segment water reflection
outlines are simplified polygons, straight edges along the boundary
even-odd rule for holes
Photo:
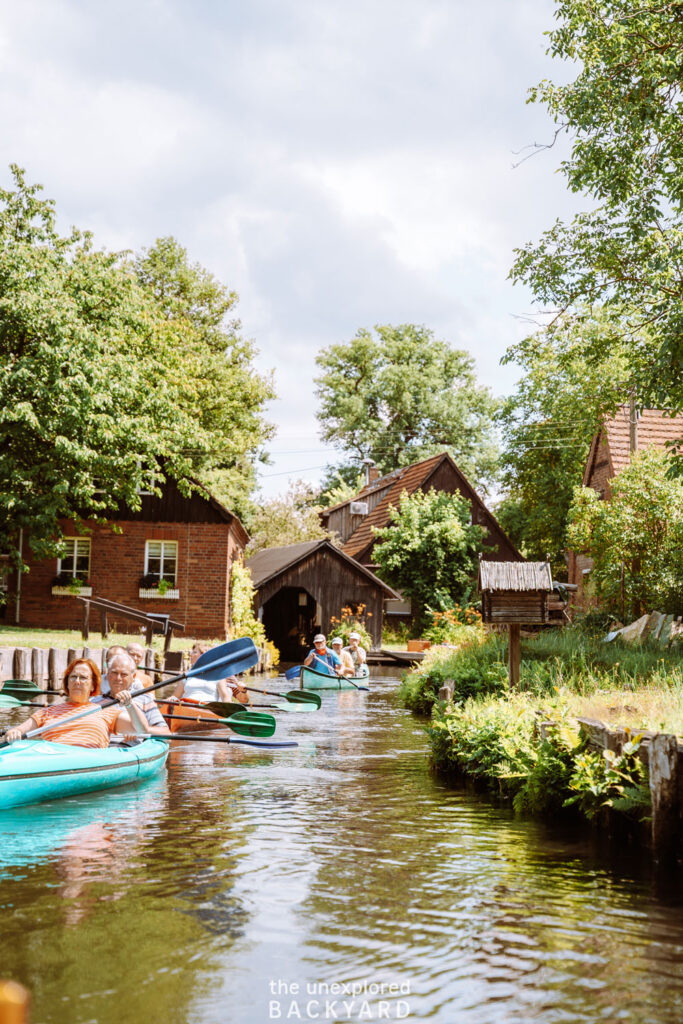
[[[659,898],[638,864],[610,862],[587,840],[515,818],[466,792],[448,787],[427,772],[423,729],[396,706],[390,681],[365,694],[348,691],[324,696],[320,714],[284,716],[278,732],[301,741],[297,750],[272,751],[203,745],[173,747],[166,775],[142,786],[7,812],[0,817],[0,904],[4,971],[34,990],[35,1020],[60,1024],[131,1022],[162,1019],[170,1024],[259,1024],[269,1020],[269,1002],[277,998],[285,1011],[294,984],[310,999],[330,985],[403,984],[411,1020],[466,1024],[540,1022],[675,1022],[683,991],[683,927],[676,904]],[[330,1019],[348,1019],[340,1005]],[[368,1005],[377,1015],[378,1001],[373,995]]]

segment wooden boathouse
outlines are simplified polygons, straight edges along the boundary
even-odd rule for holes
[[[342,608],[347,607],[355,613],[362,609],[361,616],[373,640],[373,647],[380,647],[385,599],[396,600],[399,596],[372,572],[325,539],[261,550],[246,562],[256,589],[255,610],[263,623],[268,636],[278,648],[284,660],[298,660],[304,648],[309,646],[315,633],[321,631],[329,636],[331,619],[341,617]]]

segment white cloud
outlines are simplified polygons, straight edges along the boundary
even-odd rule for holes
[[[256,0],[248,4],[217,4],[211,0],[119,0],[107,5],[81,0],[0,0],[0,169],[15,160],[55,198],[62,223],[92,228],[100,245],[138,249],[163,234],[175,234],[196,258],[239,292],[243,326],[261,350],[261,366],[275,368],[280,399],[272,407],[284,435],[315,440],[314,358],[318,349],[376,323],[419,322],[475,354],[482,379],[499,392],[510,387],[515,371],[497,364],[506,347],[528,329],[512,316],[529,308],[529,296],[506,280],[513,246],[533,237],[571,205],[559,176],[551,174],[560,154],[537,158],[512,171],[513,151],[551,136],[546,114],[524,104],[527,87],[550,73],[542,32],[552,24],[553,0],[491,0],[478,6],[466,0]],[[286,486],[286,478],[272,478],[269,490]],[[270,471],[288,468],[284,458]]]

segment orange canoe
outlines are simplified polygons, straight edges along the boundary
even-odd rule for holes
[[[182,703],[160,701],[158,706],[171,732],[185,732],[202,731],[215,728],[222,728],[224,724],[220,717],[205,708],[201,702],[183,698]],[[171,715],[183,716],[182,719],[168,717]]]

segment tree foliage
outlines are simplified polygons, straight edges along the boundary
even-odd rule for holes
[[[323,529],[320,520],[321,507],[318,490],[301,479],[290,484],[286,494],[265,501],[257,502],[250,523],[251,540],[247,549],[247,558],[264,548],[276,547],[329,537],[328,532]]]
[[[504,439],[502,484],[506,495],[495,513],[502,526],[530,559],[544,560],[549,553],[556,573],[565,570],[567,516],[575,488],[581,482],[591,441],[602,421],[628,400],[632,374],[626,346],[616,326],[597,309],[588,314],[580,331],[569,318],[560,318],[552,328],[542,330],[508,349],[503,361],[517,363],[523,372],[515,393],[503,402],[500,417]]]
[[[678,0],[636,4],[629,0],[557,0],[556,27],[549,33],[551,54],[579,68],[575,79],[561,86],[545,80],[531,91],[530,101],[545,103],[555,123],[558,135],[568,134],[572,141],[571,156],[560,165],[571,191],[588,195],[592,207],[567,223],[557,221],[538,241],[519,248],[511,276],[530,285],[538,300],[582,318],[586,316],[584,303],[602,302],[618,308],[625,336],[635,349],[644,341],[638,329],[650,324],[652,344],[648,359],[638,358],[640,403],[663,408],[683,407],[683,134],[680,127],[683,114],[683,4]]]
[[[126,257],[94,249],[92,237],[75,229],[63,236],[57,230],[54,203],[41,197],[41,186],[27,185],[22,170],[13,166],[14,189],[0,191],[0,544],[16,558],[18,529],[28,529],[33,550],[40,557],[59,550],[59,518],[107,518],[123,502],[133,509],[140,507],[139,489],[152,470],[173,475],[182,484],[216,464],[216,451],[235,452],[232,430],[235,377],[220,373],[217,390],[208,385],[205,371],[216,372],[219,356],[186,317],[177,316],[159,304],[147,282],[137,279]],[[231,393],[225,406],[223,388]]]
[[[273,428],[265,423],[262,416],[264,402],[274,397],[271,380],[255,371],[253,364],[256,353],[253,343],[240,335],[240,322],[234,315],[237,297],[200,264],[190,262],[186,250],[173,237],[163,237],[134,260],[134,268],[138,281],[154,298],[163,315],[182,336],[185,361],[191,370],[184,379],[186,407],[207,435],[214,435],[217,442],[202,460],[202,479],[216,496],[242,516],[252,509],[247,499],[255,484],[254,462],[263,457],[263,444],[273,433]]]
[[[576,488],[570,514],[569,542],[574,549],[590,556],[594,560],[590,578],[600,603],[621,617],[654,609],[679,614],[683,611],[683,481],[668,474],[669,459],[666,453],[652,448],[635,454],[630,464],[615,477],[611,484],[612,497],[609,501],[602,500],[592,488]]]
[[[378,325],[373,332],[362,328],[351,341],[332,345],[320,352],[316,361],[322,372],[316,379],[323,441],[334,443],[357,467],[364,458],[373,458],[382,474],[447,449],[465,474],[478,484],[492,479],[498,460],[492,418],[496,404],[487,389],[477,385],[471,355],[435,338],[431,329],[406,323],[400,326]]]
[[[456,602],[467,601],[473,588],[477,556],[482,547],[484,532],[480,526],[472,525],[470,503],[459,494],[450,494],[432,489],[427,494],[419,491],[411,495],[404,492],[399,501],[399,508],[391,508],[389,525],[374,532],[378,540],[372,552],[383,579],[412,599],[417,620],[421,621],[427,607],[443,610]]]

